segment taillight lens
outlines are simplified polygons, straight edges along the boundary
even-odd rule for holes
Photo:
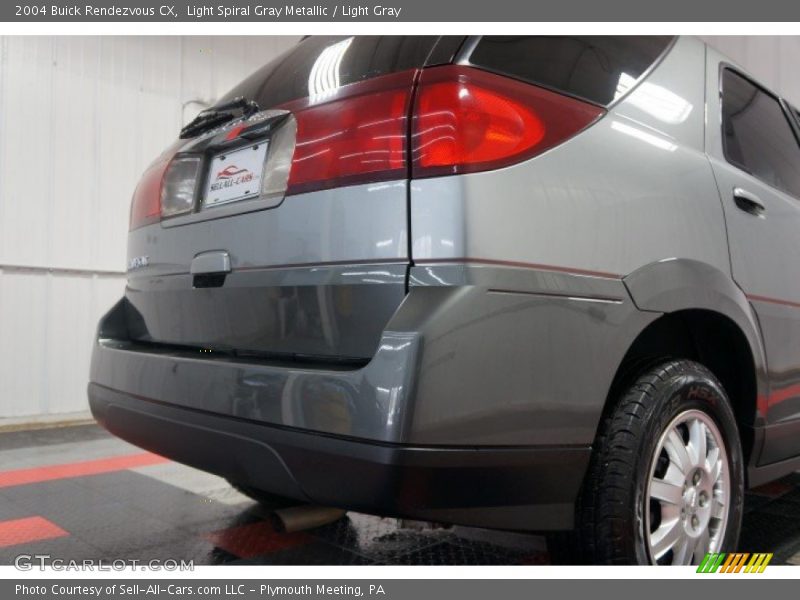
[[[183,157],[171,158],[167,155],[161,157],[145,171],[136,188],[131,205],[130,230],[159,222],[162,218],[174,216],[193,210],[195,199],[195,190],[202,162],[200,157]]]
[[[200,166],[202,161],[199,157],[179,157],[171,161],[163,176],[161,190],[161,217],[168,217],[173,216],[191,211],[194,206],[196,185],[199,175]]]
[[[470,67],[452,65],[423,70],[416,95],[412,137],[412,173],[414,177],[422,177],[480,171],[504,167],[537,155],[575,135],[604,113],[600,107],[541,88]]]
[[[355,184],[402,178],[407,177],[407,123],[415,71],[405,71],[338,88],[328,93],[323,92],[304,100],[290,103],[283,107],[292,111],[297,122],[296,142],[288,180],[287,195]]]
[[[130,230],[159,222],[161,217],[161,191],[164,174],[170,163],[169,158],[161,158],[147,168],[136,187],[131,204],[130,219]]]

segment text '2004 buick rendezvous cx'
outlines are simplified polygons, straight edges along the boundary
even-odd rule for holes
[[[126,294],[99,323],[88,392],[94,416],[109,430],[136,445],[225,477],[258,498],[280,498],[377,514],[500,529],[555,532],[580,562],[696,564],[706,553],[735,550],[741,524],[744,489],[784,475],[800,466],[800,152],[797,110],[698,39],[659,37],[479,37],[308,37],[248,78],[183,129],[178,140],[147,168],[132,198]]]

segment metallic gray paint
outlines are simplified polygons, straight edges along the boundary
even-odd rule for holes
[[[148,256],[148,265],[130,272],[126,296],[137,312],[135,337],[139,340],[195,346],[218,347],[283,354],[303,354],[368,358],[374,354],[383,328],[403,298],[408,255],[405,181],[356,186],[288,197],[276,208],[166,228],[157,224],[132,231],[129,236],[128,256]],[[223,287],[193,289],[190,273],[229,272]]]
[[[197,347],[267,353],[274,355],[303,355],[369,359],[374,355],[384,328],[405,296],[406,264],[389,263],[276,269],[239,269],[229,273],[221,287],[193,289],[193,274],[131,279],[126,289],[127,307],[132,339]]]
[[[408,257],[406,209],[406,181],[361,185],[291,196],[275,208],[167,228],[157,224],[134,230],[129,234],[128,257],[150,256],[149,268],[137,270],[131,277],[157,276],[188,273],[191,262],[198,253],[214,250],[224,250],[230,254],[232,269],[341,262],[407,261]]]
[[[375,353],[367,366],[356,369],[227,358],[129,343],[118,321],[129,327],[134,321],[119,312],[127,310],[124,301],[107,316],[93,360],[91,381],[125,393],[193,408],[274,424],[381,441],[430,445],[588,445],[593,441],[605,394],[631,339],[657,316],[636,310],[621,280],[528,269],[489,266],[435,265],[412,268],[412,282],[427,277],[459,285],[414,285],[383,331]],[[583,378],[574,378],[574,364],[589,365]],[[270,289],[258,284],[254,290]]]
[[[403,308],[426,315],[420,330],[421,346],[409,441],[427,445],[443,439],[452,444],[516,444],[520,445],[585,444],[593,443],[602,408],[618,366],[636,334],[658,316],[636,310],[621,280],[513,267],[452,265],[443,264],[412,268],[411,282],[427,279],[458,282],[457,286],[414,287]],[[431,300],[446,291],[451,300],[432,311]],[[399,314],[391,324],[397,328]]]
[[[413,362],[418,343],[414,336],[388,333],[381,338],[380,347],[367,367],[353,371],[326,365],[314,368],[308,365],[276,362],[270,363],[219,358],[209,359],[199,354],[168,352],[116,340],[100,340],[95,348],[91,382],[132,396],[155,399],[173,405],[260,422],[314,431],[389,442],[401,440],[402,422],[400,413],[405,406],[413,370],[406,367]]]

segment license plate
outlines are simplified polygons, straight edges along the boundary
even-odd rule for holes
[[[214,156],[210,163],[204,198],[204,206],[209,207],[251,198],[259,195],[261,187],[264,164],[268,145],[265,141]]]

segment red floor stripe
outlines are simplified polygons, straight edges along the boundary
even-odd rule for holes
[[[0,547],[4,547],[36,541],[51,539],[68,536],[69,533],[43,517],[37,516],[4,521],[0,521]]]
[[[265,521],[235,527],[206,534],[203,537],[218,547],[240,558],[248,558],[266,555],[285,549],[310,543],[313,538],[306,533],[277,533],[270,523]]]
[[[62,464],[0,472],[0,488],[74,477],[99,474],[168,462],[166,458],[148,452],[130,455],[126,455],[102,459]]]

